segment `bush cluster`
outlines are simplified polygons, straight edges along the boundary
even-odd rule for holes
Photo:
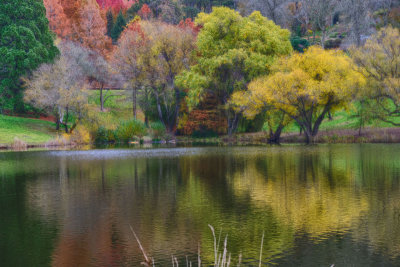
[[[108,129],[101,125],[97,130],[94,135],[94,139],[95,143],[99,144],[103,143],[128,142],[133,140],[137,140],[141,141],[146,134],[150,134],[154,140],[160,140],[165,138],[166,132],[165,126],[160,122],[154,122],[150,124],[150,128],[148,130],[144,123],[140,121],[136,120],[130,120],[126,121],[121,121],[115,130]]]

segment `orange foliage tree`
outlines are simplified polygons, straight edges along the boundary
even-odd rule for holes
[[[60,21],[63,25],[63,27],[69,28],[71,32],[66,39],[68,39],[80,43],[85,47],[92,49],[100,53],[105,54],[111,50],[111,40],[106,35],[107,30],[105,21],[101,13],[101,10],[98,4],[95,0],[61,0],[60,2],[64,12],[64,15],[69,19],[65,23],[63,20],[63,15],[60,13],[56,19]]]
[[[89,2],[80,9],[80,20],[78,38],[76,41],[80,41],[84,46],[94,50],[102,54],[106,54],[111,48],[111,39],[106,35],[107,29],[105,20],[102,18],[99,7],[97,3],[93,1],[94,2]]]
[[[46,14],[47,18],[49,21],[49,26],[50,28],[59,38],[66,39],[71,35],[71,23],[65,14],[60,0],[44,0],[44,4],[46,9]]]

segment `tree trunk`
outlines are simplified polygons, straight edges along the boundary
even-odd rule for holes
[[[321,46],[324,50],[325,46],[326,32],[326,30],[323,30],[321,33]]]
[[[149,122],[148,117],[146,113],[146,111],[144,114],[145,118],[144,119],[146,127],[149,127]]]
[[[133,115],[135,120],[136,120],[137,114],[137,90],[136,86],[134,86],[133,91]]]
[[[280,144],[280,139],[282,131],[284,127],[282,124],[280,125],[279,125],[277,129],[276,129],[274,133],[271,129],[270,132],[268,143],[271,144]]]
[[[228,135],[230,136],[236,131],[240,117],[238,113],[235,112],[234,114],[235,114],[233,118],[234,119],[230,119],[228,116]]]
[[[156,103],[158,115],[160,120],[166,128],[167,129],[168,129],[163,117],[162,112],[161,105],[159,99],[159,97],[156,93],[155,99],[156,97]]]
[[[305,139],[306,144],[309,144],[314,142],[314,137],[312,136],[312,132],[310,128],[308,127],[303,127],[304,132],[306,140]]]
[[[56,130],[59,131],[60,129],[60,117],[57,113],[55,121],[56,125]]]
[[[71,127],[69,131],[69,133],[72,133],[76,127],[78,123],[79,122],[75,122]]]
[[[68,133],[68,121],[69,115],[68,106],[66,109],[65,119],[64,124],[65,132]]]
[[[104,110],[104,102],[103,87],[104,85],[102,84],[100,88],[100,98],[101,112],[105,111]]]

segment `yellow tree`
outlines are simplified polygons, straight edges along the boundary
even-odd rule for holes
[[[303,130],[305,134],[307,143],[312,142],[318,131],[320,126],[326,115],[336,109],[344,106],[353,97],[354,88],[360,87],[363,83],[363,77],[356,71],[351,59],[339,51],[326,51],[319,47],[312,47],[303,54],[296,53],[287,58],[282,58],[273,68],[273,74],[256,79],[249,84],[249,89],[246,93],[234,97],[234,104],[247,110],[249,115],[259,112],[267,107],[274,109],[281,112],[297,122]]]
[[[396,126],[400,126],[399,122],[394,119],[400,117],[400,34],[399,29],[397,29],[390,26],[381,30],[369,39],[364,46],[357,48],[353,47],[350,51],[355,63],[361,67],[361,72],[368,82],[366,87],[360,93],[360,97],[371,99],[370,104],[372,104],[373,112],[376,118]]]

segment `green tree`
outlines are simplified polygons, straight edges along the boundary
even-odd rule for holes
[[[241,114],[227,105],[233,92],[247,90],[247,84],[253,79],[261,75],[268,74],[271,66],[277,57],[289,54],[292,50],[291,44],[289,40],[290,35],[289,31],[282,29],[271,21],[264,17],[258,12],[254,12],[248,17],[242,17],[237,11],[224,7],[215,7],[211,14],[200,13],[195,22],[202,27],[197,39],[198,55],[198,64],[194,65],[190,71],[186,71],[177,77],[177,85],[189,89],[187,102],[190,107],[196,106],[207,93],[217,96],[220,105],[225,107],[228,124],[228,134],[232,134],[236,130]]]
[[[116,21],[112,29],[111,33],[111,37],[113,40],[113,42],[117,42],[117,41],[124,29],[126,25],[127,24],[125,19],[121,11],[120,11],[116,19]]]
[[[21,84],[20,77],[26,75],[43,63],[52,61],[58,53],[58,49],[53,45],[53,36],[49,29],[49,23],[46,17],[46,11],[42,1],[36,0],[2,0],[0,6],[0,104],[0,112],[5,109],[11,109],[15,112],[24,112],[23,97],[23,92]]]
[[[114,27],[114,19],[113,14],[111,10],[108,10],[106,14],[107,26],[107,36],[111,37],[112,31]]]

